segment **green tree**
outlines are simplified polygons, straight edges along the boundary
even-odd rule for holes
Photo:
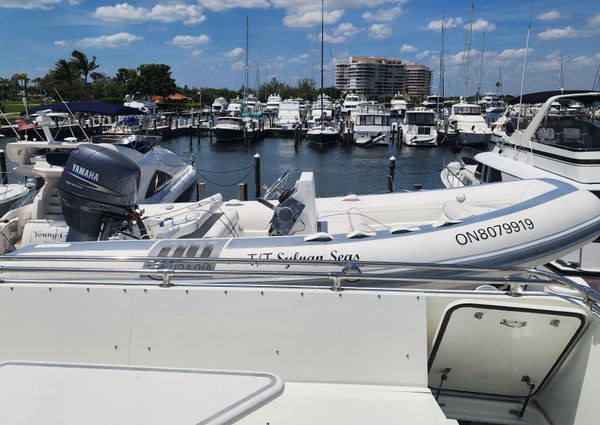
[[[83,52],[77,50],[73,50],[71,54],[72,58],[71,61],[74,66],[79,72],[83,76],[84,84],[84,94],[87,98],[88,94],[88,75],[100,66],[96,62],[96,56],[93,56],[91,62]]]
[[[16,73],[12,76],[11,80],[16,87],[18,91],[23,90],[24,96],[26,98],[27,98],[27,94],[28,84],[30,80],[27,74],[28,73],[24,73],[20,72],[22,73]]]
[[[79,72],[75,67],[73,63],[63,59],[59,59],[55,64],[54,68],[50,72],[48,76],[51,85],[61,91],[66,89],[72,99],[75,99],[75,84],[79,76]]]
[[[316,98],[316,86],[315,82],[313,78],[303,78],[298,81],[297,90],[297,96],[301,98],[313,102]]]
[[[137,69],[138,91],[146,93],[150,95],[156,95],[165,96],[174,93],[177,89],[176,81],[172,78],[170,66],[165,64],[142,64]]]

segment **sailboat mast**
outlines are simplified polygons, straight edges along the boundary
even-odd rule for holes
[[[486,34],[484,31],[483,35],[482,48],[481,52],[480,65],[480,72],[479,79],[477,87],[477,100],[481,99],[480,98],[481,91],[484,72],[483,74],[484,57],[484,53],[486,41]]]
[[[441,37],[440,61],[439,87],[440,92],[438,97],[437,112],[439,117],[440,111],[439,105],[440,99],[443,101],[445,95],[444,90],[444,35],[445,37],[444,31],[444,27],[445,11],[443,10],[442,14]]]
[[[561,54],[560,57],[559,75],[558,82],[558,91],[559,89],[562,93],[564,90],[564,84],[563,65],[563,54]]]
[[[324,127],[324,120],[323,99],[323,69],[324,65],[323,64],[324,60],[323,55],[324,57],[324,0],[322,0],[321,15],[321,52],[320,85],[320,91],[321,123],[321,129],[325,128]]]
[[[246,99],[247,95],[248,77],[249,55],[248,49],[249,43],[248,38],[249,40],[249,19],[247,15],[246,18],[246,46],[245,69],[245,73],[244,88],[242,104],[242,111],[245,112],[246,110]]]
[[[470,55],[472,44],[472,30],[474,10],[474,6],[472,6],[470,15],[469,19],[467,39],[466,65],[465,78],[464,90],[465,102],[467,98],[468,88],[469,73],[470,63]]]

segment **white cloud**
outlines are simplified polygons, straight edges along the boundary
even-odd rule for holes
[[[173,38],[169,43],[184,49],[190,49],[199,46],[208,44],[210,41],[210,37],[204,34],[196,36],[184,35],[178,35]]]
[[[563,28],[558,28],[545,30],[538,34],[538,38],[545,41],[549,40],[570,38],[574,38],[579,36],[579,32],[570,26]]]
[[[378,39],[382,39],[387,38],[392,34],[392,30],[391,27],[385,24],[372,24],[369,30],[369,35],[374,38]]]
[[[367,11],[360,16],[367,21],[384,22],[388,22],[392,21],[402,14],[403,12],[400,4],[405,3],[405,1],[403,0],[396,6],[388,9],[379,9],[374,12]]]
[[[54,40],[54,45],[60,47],[64,47],[68,45],[68,42],[65,40],[56,40],[55,42]]]
[[[494,23],[488,22],[487,20],[483,19],[480,18],[472,24],[472,30],[475,31],[494,31],[496,27]],[[463,27],[468,30],[468,24]]]
[[[41,9],[46,10],[50,9],[55,5],[61,2],[61,0],[0,0],[0,8],[7,8],[30,9]]]
[[[590,26],[600,26],[600,14],[596,14],[598,15],[595,15],[590,18],[589,17],[588,24]]]
[[[501,52],[496,56],[498,59],[507,60],[507,61],[517,59],[524,57],[526,50],[525,48],[520,48],[518,49],[506,49]],[[528,51],[530,54],[533,50],[533,48],[529,48]]]
[[[156,21],[168,23],[181,21],[185,24],[190,25],[203,22],[206,18],[202,13],[200,6],[177,3],[158,4],[150,9],[142,7],[136,7],[126,3],[120,3],[113,6],[102,6],[97,8],[92,16],[106,21],[115,22],[133,22]]]
[[[289,58],[287,62],[291,64],[298,64],[305,63],[310,57],[311,56],[307,53],[304,53],[290,59]]]
[[[427,50],[420,52],[415,55],[416,58],[418,59],[422,59],[426,58],[432,54],[434,52]]]
[[[231,65],[231,70],[236,71],[244,70],[245,68],[245,63],[242,61],[237,61]]]
[[[241,56],[245,51],[244,49],[240,47],[237,47],[223,54],[227,57],[228,57],[232,58]]]
[[[199,0],[198,2],[205,8],[209,10],[217,12],[231,9],[236,8],[267,8],[270,6],[268,0]]]
[[[320,9],[308,12],[289,15],[285,16],[283,22],[285,26],[300,28],[309,28],[321,23],[321,14]],[[338,22],[344,14],[344,10],[333,10],[324,13],[323,20],[325,24],[332,24]]]
[[[115,48],[126,47],[136,41],[142,40],[142,37],[126,32],[122,32],[110,35],[104,35],[96,37],[88,37],[76,41],[75,45],[82,47],[107,48]]]
[[[596,65],[597,63],[595,59],[591,57],[585,56],[577,56],[571,60],[571,62],[581,67],[592,67]]]
[[[550,10],[550,11],[540,14],[537,17],[538,20],[543,21],[555,21],[560,19],[561,15],[558,11],[554,10]]]
[[[415,53],[417,50],[418,49],[414,46],[409,44],[403,44],[400,49],[400,52],[405,53]]]
[[[356,27],[351,23],[347,22],[348,23],[342,23],[340,24],[329,32],[325,31],[324,40],[325,42],[335,44],[342,43],[355,36],[362,31],[361,29]],[[309,35],[308,38],[310,40],[320,40],[320,34],[316,35]]]
[[[463,21],[461,17],[457,17],[455,18],[450,18],[444,21],[443,20],[444,29],[451,29],[463,24]],[[436,31],[441,31],[442,27],[442,20],[430,21],[426,28],[426,29]]]

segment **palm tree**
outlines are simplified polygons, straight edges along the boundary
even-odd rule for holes
[[[96,59],[95,55],[90,62],[87,57],[82,51],[74,50],[71,54],[72,58],[71,62],[80,73],[83,77],[84,81],[84,92],[87,98],[88,90],[88,75],[100,66],[96,63]]]
[[[60,59],[55,63],[55,67],[51,72],[53,78],[55,82],[60,83],[64,83],[68,88],[70,92],[72,99],[74,95],[73,87],[74,89],[74,83],[77,77],[78,72],[73,63],[69,62],[64,59]]]
[[[27,74],[28,73],[24,73],[20,72],[22,73],[17,73],[12,76],[11,80],[20,88],[21,88],[21,80],[23,83],[23,93],[25,98],[27,98],[27,93],[29,78]]]

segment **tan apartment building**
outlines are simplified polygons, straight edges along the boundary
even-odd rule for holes
[[[426,97],[429,93],[431,82],[431,70],[423,65],[407,65],[399,59],[392,58],[370,57],[359,56],[361,57],[350,57],[347,63],[336,64],[336,87],[345,92],[351,92],[364,95],[370,98],[383,98],[393,96],[397,93],[420,93],[419,96]],[[429,71],[427,75],[423,70]]]

